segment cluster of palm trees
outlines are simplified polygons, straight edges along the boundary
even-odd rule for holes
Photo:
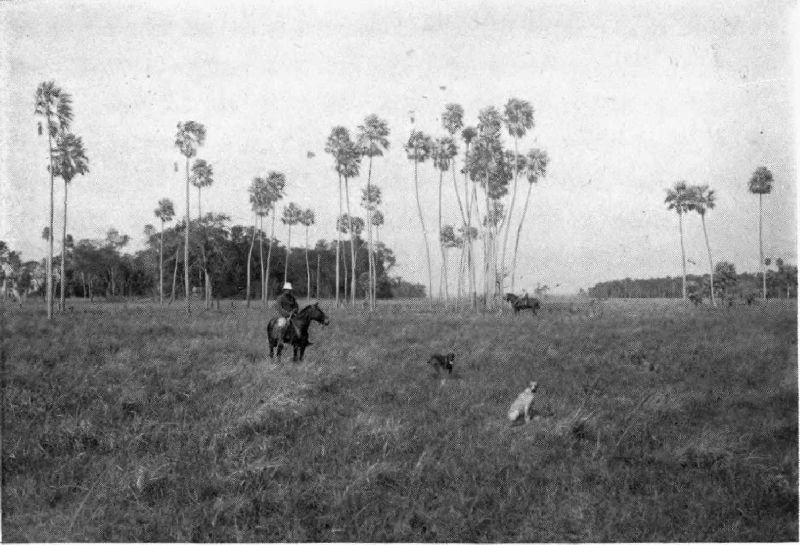
[[[350,292],[351,302],[355,307],[356,287],[356,239],[363,225],[358,229],[358,219],[352,215],[349,193],[349,180],[359,176],[362,159],[366,157],[368,162],[367,184],[362,196],[362,205],[367,212],[368,274],[367,298],[370,310],[375,308],[377,284],[375,261],[375,246],[372,234],[373,226],[377,229],[384,219],[377,208],[381,201],[381,193],[379,188],[372,185],[373,159],[382,156],[389,147],[389,130],[387,122],[372,113],[366,117],[363,124],[358,126],[355,139],[351,137],[350,132],[346,127],[340,126],[333,127],[325,145],[325,152],[332,156],[339,183],[339,212],[337,216],[336,289],[336,304],[340,304],[340,287],[341,234],[350,234],[351,273],[350,278]],[[344,194],[347,212],[343,214],[342,205],[342,182],[344,182]]]
[[[37,88],[35,98],[35,115],[41,118],[38,124],[38,135],[47,134],[50,184],[49,226],[47,230],[48,247],[46,281],[47,318],[52,320],[54,303],[53,285],[53,254],[54,180],[58,176],[64,181],[64,200],[62,233],[61,282],[59,309],[62,313],[65,309],[65,263],[67,240],[67,204],[68,186],[75,176],[88,173],[88,158],[81,138],[70,131],[73,119],[72,96],[65,92],[52,81],[44,81]]]
[[[447,104],[441,117],[442,127],[447,134],[434,138],[413,128],[405,147],[408,159],[414,162],[415,196],[425,245],[428,274],[428,294],[433,302],[431,255],[427,229],[419,196],[419,165],[430,159],[439,175],[438,236],[442,262],[440,292],[441,297],[443,283],[445,301],[449,300],[448,277],[448,248],[461,248],[461,256],[458,272],[458,294],[462,293],[462,282],[466,277],[472,306],[478,308],[478,288],[474,241],[480,239],[482,243],[483,269],[483,283],[481,289],[486,306],[490,308],[496,304],[510,276],[510,290],[514,291],[519,240],[527,213],[533,184],[546,175],[549,158],[545,151],[532,147],[525,156],[519,153],[519,142],[534,126],[534,111],[529,101],[511,97],[501,112],[491,105],[479,111],[477,127],[465,126],[463,106],[453,103]],[[461,223],[458,228],[442,224],[442,188],[445,174],[451,172]],[[513,256],[508,255],[508,240],[513,224],[512,219],[516,204],[518,178],[523,174],[529,183],[526,199],[517,227]],[[457,181],[456,162],[459,152],[456,136],[458,132],[464,144],[463,165],[463,197]],[[502,138],[503,127],[513,139],[514,150],[505,149]]]
[[[686,266],[686,256],[684,242],[683,217],[690,212],[696,212],[700,217],[708,255],[710,275],[710,292],[712,305],[716,304],[714,284],[714,265],[705,220],[706,212],[714,208],[716,199],[714,190],[707,185],[690,185],[682,179],[666,190],[667,195],[665,201],[668,210],[673,210],[678,213],[682,263],[682,298],[687,299]],[[763,253],[762,220],[762,196],[770,193],[772,188],[773,175],[766,167],[762,166],[756,169],[749,180],[748,188],[751,193],[759,195],[759,260],[761,264],[762,280],[762,298],[766,300],[766,280],[765,261]]]

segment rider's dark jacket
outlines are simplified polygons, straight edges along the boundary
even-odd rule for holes
[[[279,315],[288,318],[292,313],[296,313],[299,309],[299,306],[295,298],[292,293],[285,291],[278,299],[276,304]]]

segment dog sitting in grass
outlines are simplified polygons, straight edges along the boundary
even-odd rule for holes
[[[446,370],[448,374],[452,374],[453,364],[455,357],[454,353],[451,352],[445,355],[439,354],[433,354],[427,363],[432,366],[438,377],[442,370]]]
[[[536,390],[538,386],[537,382],[532,381],[517,397],[510,407],[508,414],[508,418],[512,424],[523,418],[525,423],[529,422],[531,418],[531,406],[534,398],[533,394]]]

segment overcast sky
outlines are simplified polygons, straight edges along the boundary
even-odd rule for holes
[[[535,186],[520,249],[518,284],[531,290],[540,281],[570,291],[614,278],[680,275],[678,217],[664,208],[665,189],[677,180],[713,186],[718,206],[706,216],[714,259],[734,261],[739,271],[758,269],[758,198],[748,193],[747,180],[759,165],[767,166],[775,176],[773,192],[764,199],[765,253],[796,261],[796,128],[793,38],[798,29],[794,2],[766,1],[698,2],[347,2],[331,6],[322,2],[17,2],[0,4],[0,105],[5,116],[0,122],[0,237],[30,260],[43,257],[47,247],[40,234],[48,219],[47,141],[37,135],[33,96],[39,82],[52,79],[75,99],[73,131],[85,140],[92,172],[71,182],[68,231],[76,238],[100,238],[112,226],[133,237],[132,250],[143,247],[143,225],[158,222],[152,213],[160,197],[172,198],[178,214],[184,214],[184,186],[182,158],[173,144],[177,121],[194,120],[206,124],[208,140],[198,155],[214,164],[215,184],[203,192],[203,210],[228,213],[234,223],[251,224],[247,188],[253,177],[275,169],[287,174],[286,200],[317,211],[311,239],[336,237],[337,179],[323,145],[333,125],[343,125],[353,130],[372,112],[387,120],[392,131],[390,153],[374,162],[374,182],[383,189],[386,224],[380,236],[398,255],[397,274],[427,284],[421,233],[413,192],[413,167],[401,149],[411,129],[408,111],[415,110],[416,127],[435,136],[444,134],[438,116],[449,101],[464,105],[467,124],[476,124],[479,109],[493,104],[498,110],[513,96],[533,103],[536,126],[520,143],[521,152],[535,146],[547,150],[551,160],[547,177]],[[700,218],[693,215],[685,225],[690,273],[708,272]],[[436,226],[437,175],[429,164],[419,169],[427,226]],[[446,222],[455,223],[457,215],[451,184],[445,186]],[[60,233],[63,184],[57,179],[56,233]],[[352,180],[351,199],[354,208],[367,178]],[[192,213],[196,214],[196,190],[192,189]]]

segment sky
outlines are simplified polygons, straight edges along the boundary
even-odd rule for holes
[[[664,206],[665,189],[679,180],[712,186],[718,203],[705,217],[714,261],[731,260],[740,272],[758,270],[758,198],[748,192],[747,182],[758,165],[771,169],[775,179],[772,193],[764,198],[765,255],[797,262],[797,53],[798,15],[794,2],[762,0],[720,2],[546,1],[479,2],[224,2],[0,2],[0,223],[0,238],[32,260],[47,253],[41,230],[48,223],[49,193],[46,140],[37,135],[33,96],[40,81],[51,80],[74,97],[72,131],[83,138],[90,161],[90,174],[74,179],[69,188],[68,231],[76,238],[102,238],[111,226],[132,237],[129,251],[144,247],[144,224],[158,224],[153,212],[160,198],[172,198],[179,216],[185,213],[183,158],[173,144],[178,121],[195,120],[206,125],[208,139],[197,155],[213,164],[216,182],[202,193],[202,210],[229,214],[233,224],[252,225],[247,189],[253,178],[273,169],[287,174],[286,199],[317,212],[310,239],[334,239],[339,183],[323,145],[333,126],[342,125],[354,132],[368,114],[379,114],[391,127],[390,150],[373,164],[373,182],[383,190],[385,223],[380,237],[397,255],[395,274],[427,285],[423,238],[414,197],[413,165],[402,150],[412,127],[438,137],[445,134],[438,116],[449,102],[463,105],[466,123],[474,125],[482,107],[502,108],[512,96],[532,103],[536,126],[518,143],[521,153],[537,146],[551,157],[546,177],[534,186],[520,244],[517,286],[532,290],[538,282],[568,293],[607,280],[681,275],[678,217]],[[706,274],[708,265],[700,218],[695,214],[684,219],[689,273]],[[429,233],[436,233],[438,177],[430,163],[420,166],[420,196]],[[444,223],[456,223],[458,212],[451,181],[444,186]],[[55,233],[61,233],[64,183],[56,179]],[[351,206],[356,209],[367,177],[364,173],[350,183]],[[511,222],[516,226],[528,184],[523,178]],[[434,286],[438,286],[439,254],[433,249]],[[191,214],[197,214],[197,191],[192,187]],[[280,223],[275,236],[287,239]]]

